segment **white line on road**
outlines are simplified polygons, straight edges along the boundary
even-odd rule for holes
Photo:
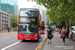
[[[19,43],[21,43],[19,42],[21,41],[17,42],[6,47],[1,49],[2,50],[4,50],[13,46]]]
[[[3,39],[5,39],[10,37],[2,37],[4,38],[0,38]]]

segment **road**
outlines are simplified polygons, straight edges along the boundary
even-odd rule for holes
[[[17,34],[8,35],[2,36],[0,36],[0,50],[35,50],[44,37],[46,34],[45,32],[45,34],[41,34],[41,37],[38,42],[34,41],[27,41],[17,40]]]

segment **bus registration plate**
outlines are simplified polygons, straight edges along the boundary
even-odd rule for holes
[[[28,38],[24,39],[27,40],[31,40]]]

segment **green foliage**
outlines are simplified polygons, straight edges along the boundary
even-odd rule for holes
[[[75,23],[75,19],[74,18],[75,18],[75,0],[32,0],[32,1],[35,1],[38,4],[44,5],[47,8],[46,15],[48,15],[48,18],[50,18],[52,20],[52,22],[57,23],[62,26],[65,25],[67,27],[69,25],[69,21],[71,21],[71,24],[74,24]],[[30,0],[29,0],[30,1]],[[49,19],[48,19],[49,20]],[[48,22],[49,22],[49,21]]]
[[[14,12],[10,17],[10,21],[11,25],[13,28],[17,26],[17,17],[18,16],[14,15]]]

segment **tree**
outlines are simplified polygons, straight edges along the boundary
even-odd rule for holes
[[[31,0],[34,1],[38,4],[43,5],[47,8],[46,14],[49,16],[52,21],[52,22],[57,23],[60,25],[64,24],[66,27],[67,28],[69,24],[69,22],[70,20],[72,25],[73,24],[75,23],[75,18],[74,20],[75,16],[75,0]]]
[[[14,15],[14,12],[10,17],[10,23],[13,28],[17,26],[17,15]]]

